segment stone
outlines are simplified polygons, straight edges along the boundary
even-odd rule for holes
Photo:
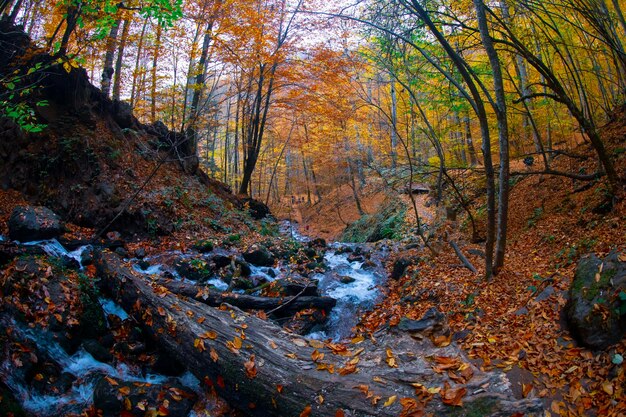
[[[319,296],[318,287],[318,280],[306,278],[301,276],[296,275],[276,280],[277,285],[281,287],[286,296],[294,296],[299,294],[303,296]]]
[[[254,244],[243,254],[243,258],[248,262],[254,265],[261,266],[273,266],[276,260],[275,256],[264,246],[256,244]]]
[[[349,284],[355,282],[356,280],[355,278],[348,276],[341,276],[340,278],[340,282],[344,284]]]
[[[18,206],[13,211],[8,222],[9,234],[11,239],[23,242],[50,239],[60,236],[64,231],[64,227],[58,215],[46,207],[40,206],[36,207],[30,206]]]
[[[390,278],[396,280],[400,279],[405,273],[408,267],[414,263],[410,259],[402,257],[396,260],[393,264],[392,270]]]
[[[565,307],[566,318],[571,332],[579,342],[593,349],[603,349],[621,340],[626,332],[626,254],[614,251],[602,260],[594,254],[584,255],[578,263],[574,278],[569,291],[569,299]]]
[[[247,206],[249,214],[252,218],[256,220],[260,220],[265,218],[271,216],[271,212],[268,206],[261,202],[257,200],[250,198],[245,198],[241,201]]]
[[[195,242],[191,247],[201,253],[206,253],[211,252],[214,248],[214,244],[212,241],[203,239]]]
[[[95,339],[85,339],[82,344],[84,349],[90,354],[97,360],[104,363],[111,363],[113,359],[113,355],[103,346]]]
[[[553,286],[547,286],[535,299],[536,302],[541,302],[546,300],[552,296],[554,293],[555,295],[555,290]]]
[[[327,243],[325,239],[321,238],[316,238],[307,243],[309,247],[324,248],[328,247],[327,246]]]
[[[102,411],[102,417],[120,416],[130,401],[130,411],[126,411],[126,416],[143,416],[147,413],[136,406],[142,401],[144,410],[157,409],[167,401],[167,416],[172,417],[184,417],[188,416],[196,399],[196,394],[191,390],[175,382],[160,384],[155,384],[136,382],[128,382],[115,378],[108,377],[99,379],[94,390],[93,399],[95,408]]]
[[[412,337],[429,337],[442,335],[449,336],[450,330],[445,315],[433,307],[428,310],[424,314],[419,320],[413,320],[403,316],[397,326],[397,329],[403,331],[410,333]]]

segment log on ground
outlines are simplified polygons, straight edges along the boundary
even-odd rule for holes
[[[210,307],[191,299],[173,294],[163,286],[150,282],[123,264],[118,256],[106,252],[98,255],[97,266],[103,291],[107,292],[156,338],[160,346],[181,361],[200,380],[213,387],[221,397],[249,416],[334,416],[343,414],[347,416],[379,416],[420,415],[419,410],[439,416],[452,415],[510,416],[516,413],[528,414],[541,411],[541,402],[537,399],[514,400],[507,378],[500,372],[485,373],[472,366],[463,352],[454,343],[437,349],[430,340],[399,332],[386,332],[376,336],[376,341],[366,340],[356,344],[345,345],[310,341],[286,332],[272,323],[247,314],[234,307],[225,310]],[[451,362],[459,362],[457,380],[462,372],[468,379],[461,385],[450,378]]]
[[[276,315],[283,317],[292,315],[304,309],[313,308],[317,308],[323,310],[328,313],[336,305],[336,301],[333,297],[313,296],[262,297],[243,294],[229,293],[224,293],[209,289],[210,288],[168,279],[158,279],[155,284],[164,286],[170,291],[176,294],[190,298],[213,307],[218,307],[223,304],[228,304],[246,310],[254,310],[275,311]]]

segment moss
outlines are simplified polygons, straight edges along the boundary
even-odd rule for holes
[[[617,271],[614,269],[608,269],[610,270],[605,270],[600,274],[600,278],[596,283],[595,279],[592,284],[584,294],[585,298],[590,301],[591,301],[598,296],[601,290],[608,287],[612,278],[616,275]]]
[[[463,407],[455,408],[451,409],[450,416],[467,417],[482,417],[492,415],[498,408],[497,402],[494,398],[488,397],[480,397],[470,402],[465,402]]]
[[[341,238],[342,241],[362,243],[363,242],[374,242],[383,239],[400,239],[406,213],[406,208],[398,201],[387,200],[376,213],[363,216],[346,228]]]

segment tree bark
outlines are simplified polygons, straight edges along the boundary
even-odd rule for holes
[[[164,279],[160,279],[155,282],[165,287],[173,293],[192,299],[212,307],[218,307],[225,303],[246,310],[257,310],[270,311],[274,310],[282,317],[293,315],[302,310],[310,308],[317,308],[323,310],[327,313],[335,306],[336,300],[330,297],[314,296],[290,296],[281,298],[279,297],[262,297],[243,294],[231,293],[224,293],[209,289],[209,288],[183,282]]]
[[[121,75],[123,63],[123,58],[129,32],[130,26],[130,17],[124,20],[122,32],[119,44],[115,67],[114,78],[112,93],[112,100],[120,100],[121,82]]]
[[[506,247],[508,219],[509,191],[509,137],[506,100],[501,65],[488,26],[485,7],[483,0],[474,0],[479,30],[484,48],[487,54],[493,74],[493,81],[496,100],[495,109],[499,134],[500,160],[498,204],[497,235],[493,268],[493,273],[497,274],[504,265],[504,258]]]
[[[101,253],[97,265],[103,290],[114,298],[166,351],[186,365],[190,372],[244,414],[251,416],[296,416],[300,415],[335,416],[342,410],[358,416],[398,416],[403,409],[411,411],[422,410],[439,416],[477,413],[481,415],[502,416],[539,411],[542,407],[539,399],[514,400],[505,376],[500,373],[484,373],[473,366],[455,344],[436,349],[427,333],[437,334],[448,326],[436,321],[428,326],[425,332],[409,334],[402,332],[376,334],[377,343],[366,341],[354,346],[309,341],[286,332],[271,323],[249,315],[236,308],[214,309],[184,297],[178,297],[155,283],[148,283],[124,266],[118,256],[110,253]],[[428,387],[452,386],[463,390],[463,409],[442,404],[440,395],[434,396],[423,406],[414,400],[416,382]],[[456,358],[470,367],[473,374],[462,388],[450,379],[447,372],[435,373],[432,368],[436,357]]]
[[[103,71],[101,77],[101,89],[103,94],[107,97],[109,97],[114,72],[113,63],[117,37],[121,20],[117,19],[111,28],[107,41],[106,51],[103,66]]]

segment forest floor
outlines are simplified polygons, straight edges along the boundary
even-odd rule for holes
[[[583,184],[564,177],[527,176],[521,178],[512,189],[509,218],[509,237],[505,267],[489,284],[483,280],[484,262],[481,256],[482,245],[469,243],[467,224],[448,221],[440,227],[461,243],[462,249],[479,271],[476,275],[463,267],[450,246],[442,239],[434,244],[440,252],[436,257],[422,249],[402,250],[395,255],[419,260],[401,279],[388,283],[384,300],[374,309],[363,316],[357,332],[367,336],[384,326],[397,324],[402,317],[418,319],[432,306],[446,313],[457,341],[483,369],[501,368],[508,373],[517,397],[541,397],[546,407],[546,416],[621,416],[626,415],[626,378],[624,366],[612,364],[613,355],[626,353],[626,340],[603,351],[594,351],[578,346],[569,334],[563,313],[577,261],[584,254],[594,252],[601,258],[614,249],[626,250],[626,200],[617,201],[610,213],[600,213],[606,190],[602,181],[585,191],[578,191]],[[617,161],[619,171],[623,176],[626,166],[623,147],[626,125],[622,122],[608,126],[605,132]],[[304,228],[315,232],[327,227],[333,212],[327,208],[330,214],[304,217]],[[354,202],[346,191],[335,210],[347,211]],[[571,169],[565,157],[554,160],[554,167],[563,171]],[[591,157],[580,164],[591,173],[594,163]],[[575,152],[592,155],[591,150],[583,144]],[[474,207],[479,214],[478,220],[484,220],[484,210]],[[515,161],[513,166],[523,167],[521,161]]]

